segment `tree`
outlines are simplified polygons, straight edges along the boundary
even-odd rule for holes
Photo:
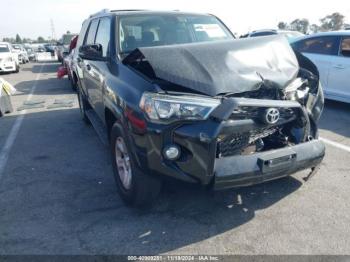
[[[22,40],[20,36],[18,35],[20,34],[16,34],[16,37],[15,42],[18,43],[22,43]]]
[[[337,12],[320,19],[321,25],[320,27],[322,31],[330,31],[339,30],[343,27],[344,23],[344,16],[341,14]]]
[[[309,25],[311,26],[309,27],[311,32],[313,33],[317,33],[317,32],[321,31],[321,30],[320,26],[316,24],[311,24],[313,25]]]
[[[15,39],[14,38],[4,37],[3,40],[4,42],[15,43]]]
[[[32,41],[28,38],[23,38],[22,41],[22,43],[29,43]]]
[[[308,19],[304,19],[306,18],[302,19],[295,19],[295,20],[291,22],[290,27],[293,30],[301,32],[305,34],[308,32],[309,27],[309,23]]]
[[[286,30],[288,28],[288,24],[285,22],[282,21],[278,23],[278,29],[282,30]]]
[[[41,36],[39,36],[37,39],[38,44],[39,43],[41,43],[45,42],[45,39]]]

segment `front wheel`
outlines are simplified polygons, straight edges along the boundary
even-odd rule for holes
[[[18,63],[17,65],[16,63],[16,68],[14,72],[17,73],[18,73],[20,68]]]
[[[158,179],[147,174],[139,169],[136,165],[131,154],[130,146],[125,138],[118,125],[116,124],[112,127],[110,143],[111,148],[112,164],[117,187],[119,193],[124,202],[128,205],[136,207],[140,207],[150,205],[159,194],[161,187],[161,181]]]

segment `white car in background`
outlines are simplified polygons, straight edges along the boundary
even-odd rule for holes
[[[331,32],[325,32],[307,36],[297,39],[292,43],[292,47],[310,59],[318,68],[320,75],[320,79],[324,89],[325,97],[329,99],[350,103],[350,31],[333,31]]]
[[[10,44],[6,42],[0,42],[0,72],[18,72],[19,70],[19,65],[18,54],[12,52],[12,49],[11,44]]]
[[[12,51],[16,53],[18,53],[18,58],[20,63],[24,64],[29,62],[29,57],[27,52],[23,45],[17,44],[12,44],[12,49],[13,47]]]
[[[255,37],[273,35],[283,35],[290,41],[292,41],[294,39],[304,36],[304,34],[300,32],[296,31],[288,30],[280,30],[270,29],[267,29],[263,30],[256,30],[249,33],[245,35],[241,36],[241,38],[251,37]]]

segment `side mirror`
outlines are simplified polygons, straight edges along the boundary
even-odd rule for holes
[[[83,59],[88,60],[104,61],[107,59],[103,57],[102,46],[101,44],[97,44],[95,45],[85,45],[80,47],[79,50],[79,57]]]

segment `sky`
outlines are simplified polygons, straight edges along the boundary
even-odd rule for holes
[[[279,21],[290,22],[297,18],[307,18],[312,23],[318,23],[319,19],[334,12],[339,12],[346,16],[346,23],[350,23],[350,0],[288,0],[238,0],[234,1],[224,0],[196,0],[192,1],[188,0],[174,0],[170,1],[162,0],[125,0],[123,1],[111,0],[14,0],[10,1],[6,0],[0,0],[1,19],[0,28],[0,39],[4,37],[14,37],[17,33],[22,37],[37,39],[38,35],[47,38],[52,37],[51,22],[52,19],[54,25],[56,38],[60,38],[64,32],[68,30],[74,33],[79,33],[82,22],[91,14],[106,8],[111,9],[140,9],[163,10],[175,10],[214,14],[220,18],[234,33],[243,34],[253,30],[272,28],[276,28]]]

